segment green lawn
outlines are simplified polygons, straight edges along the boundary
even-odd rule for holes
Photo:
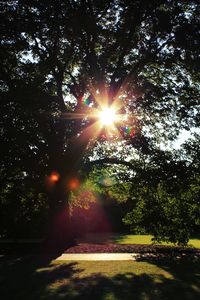
[[[200,299],[200,264],[192,262],[174,262],[156,263],[121,261],[106,261],[91,262],[87,261],[75,262],[55,262],[50,259],[34,258],[29,257],[25,259],[9,260],[0,263],[0,287],[1,299],[6,300],[8,299],[12,300],[65,299],[69,300],[74,299],[85,300],[83,299],[106,300],[114,300],[119,299],[130,300],[168,300],[179,299],[183,300],[196,299]]]
[[[148,235],[135,235],[127,234],[129,235],[120,234],[118,235],[113,235],[113,242],[120,244],[151,244],[152,242],[151,240],[152,236]]]
[[[42,257],[37,255],[11,258],[4,256],[0,254],[0,297],[4,300],[52,300],[56,299],[79,300],[89,299],[102,300],[174,300],[193,300],[200,299],[200,262],[187,260],[183,261],[171,261],[167,259],[160,261],[100,261],[58,262],[54,260],[57,256],[49,257],[45,255]],[[147,235],[113,235],[108,237],[103,236],[105,240],[120,243],[128,243],[147,244],[151,243],[151,237]],[[199,239],[189,241],[195,246],[200,248]]]
[[[106,243],[105,242],[111,243],[126,244],[152,244],[151,238],[153,237],[150,235],[146,235],[120,234],[87,234],[86,236],[81,239],[80,238],[80,242],[89,242],[87,243],[94,242]],[[200,248],[200,237],[195,237],[197,238],[190,239],[188,245],[191,246],[198,248]],[[171,244],[164,243],[162,244],[169,245],[173,245]]]
[[[112,239],[113,239],[114,242],[121,244],[151,244],[152,242],[151,240],[152,236],[150,235],[126,235],[121,234],[117,235],[113,235]],[[198,248],[200,248],[200,239],[196,239],[198,238],[194,239],[190,239],[188,245],[191,246]],[[165,244],[167,243],[162,243]],[[169,243],[168,245],[170,245]]]

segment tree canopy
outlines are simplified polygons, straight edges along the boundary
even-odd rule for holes
[[[164,151],[159,150],[161,142],[166,145],[175,140],[183,129],[190,130],[199,126],[199,8],[198,1],[165,0],[153,1],[130,1],[126,0],[102,1],[43,1],[33,0],[27,1],[5,1],[1,5],[1,43],[0,47],[1,61],[1,119],[2,159],[1,172],[2,188],[1,207],[13,202],[17,188],[24,197],[18,197],[19,204],[28,201],[30,190],[34,189],[34,197],[37,209],[49,206],[52,215],[65,207],[72,187],[68,183],[74,178],[81,180],[82,172],[91,159],[103,160],[110,164],[133,164],[137,173],[136,156],[145,156],[150,164],[153,159],[158,172],[151,175],[157,180],[157,188],[163,188],[161,174],[167,178],[169,170],[162,166],[162,156]],[[98,113],[104,107],[114,107],[120,120],[110,127],[99,124]],[[189,142],[186,155],[196,161],[197,153]],[[55,180],[50,184],[52,173]],[[142,170],[141,165],[137,168]]]

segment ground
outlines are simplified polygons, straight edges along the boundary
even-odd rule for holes
[[[109,300],[140,300],[168,300],[179,299],[183,300],[200,299],[200,260],[188,254],[180,259],[176,259],[175,256],[160,256],[156,257],[152,256],[148,257],[141,256],[138,261],[83,261],[71,262],[55,261],[58,253],[51,254],[33,253],[18,253],[0,256],[0,291],[1,299],[6,300],[29,300],[63,299],[72,300],[77,299],[82,300],[86,299]]]
[[[81,238],[77,241],[81,242],[96,243],[107,243],[124,244],[138,244],[147,245],[152,244],[152,236],[150,235],[144,235],[124,234],[113,234],[107,233],[109,234],[102,233],[104,234],[87,234],[82,238]],[[200,248],[200,236],[198,235],[195,237],[190,239],[188,245],[193,247]],[[162,243],[162,245],[173,245],[171,244],[170,244]]]
[[[131,300],[162,299],[179,299],[183,300],[190,299],[200,299],[200,263],[190,261],[172,262],[168,261],[162,262],[129,262],[131,261],[106,262],[102,261],[98,262],[62,262],[56,263],[53,260],[38,256],[36,257],[27,257],[23,259],[17,260],[12,259],[1,263],[0,272],[1,279],[0,281],[1,299],[8,300],[57,299],[88,299],[108,299],[112,300],[117,299]]]

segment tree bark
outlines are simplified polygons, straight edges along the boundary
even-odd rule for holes
[[[52,189],[49,193],[49,222],[47,226],[47,237],[46,242],[47,250],[53,251],[62,250],[74,243],[72,230],[70,222],[69,194],[68,188],[64,189],[63,182],[61,184],[60,180]]]

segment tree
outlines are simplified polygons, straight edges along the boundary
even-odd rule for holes
[[[1,54],[3,59],[1,64],[2,82],[1,94],[2,112],[1,120],[3,129],[1,133],[3,141],[3,161],[2,168],[5,178],[9,178],[14,170],[19,170],[24,176],[28,176],[44,190],[43,180],[45,176],[48,183],[48,195],[51,220],[60,224],[55,231],[51,229],[55,239],[64,241],[70,231],[67,223],[68,199],[71,188],[70,183],[72,179],[80,176],[81,165],[86,162],[92,148],[96,147],[98,143],[105,144],[108,138],[117,144],[121,139],[125,141],[126,145],[143,153],[152,153],[159,143],[175,139],[182,128],[189,129],[198,125],[198,84],[199,76],[197,64],[198,58],[198,1],[174,1],[170,0],[148,1],[80,1],[49,1],[48,5],[41,1],[18,1],[3,2],[1,15],[2,25]],[[116,130],[111,134],[108,129],[102,128],[96,120],[96,112],[105,105],[114,106],[121,118]]]
[[[140,170],[134,178],[132,185],[132,193],[135,200],[133,209],[124,218],[125,223],[130,225],[135,232],[145,232],[153,235],[153,239],[159,242],[163,241],[168,242],[177,243],[180,245],[186,245],[188,242],[191,235],[199,231],[200,218],[199,201],[200,190],[199,179],[199,168],[198,170],[199,159],[194,165],[188,153],[184,160],[183,157],[183,150],[181,150],[181,157],[177,153],[173,155],[164,155],[157,161],[151,158],[147,163],[145,167]],[[194,158],[198,158],[197,154]]]
[[[200,190],[199,179],[199,135],[195,134],[195,139],[191,138],[183,145],[181,150],[175,150],[171,151],[163,150],[155,150],[148,154],[142,154],[137,151],[127,163],[117,158],[101,158],[90,163],[91,167],[96,166],[98,167],[91,172],[91,178],[97,184],[104,185],[103,191],[118,203],[125,203],[126,207],[123,211],[123,219],[125,224],[129,225],[134,233],[144,233],[153,235],[153,240],[160,242],[162,241],[176,243],[182,245],[186,245],[191,235],[199,232],[200,216],[199,194]],[[98,172],[102,176],[97,176]],[[120,169],[117,165],[121,165]],[[112,163],[115,167],[111,166]]]

